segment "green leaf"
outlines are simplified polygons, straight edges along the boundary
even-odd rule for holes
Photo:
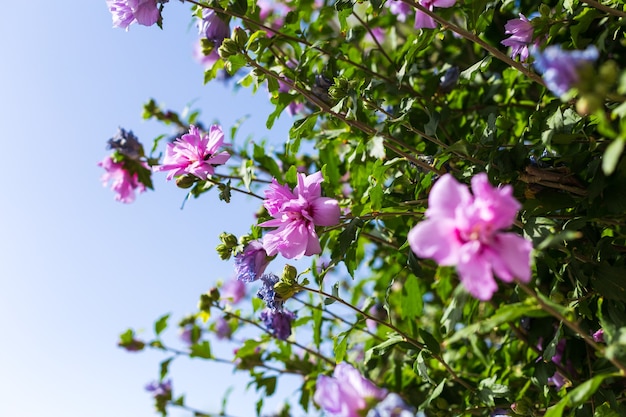
[[[430,333],[425,330],[421,329],[419,331],[420,336],[428,348],[433,354],[437,355],[440,353],[441,349],[440,342]]]
[[[532,298],[526,301],[502,306],[496,311],[494,315],[486,319],[470,325],[454,333],[445,343],[450,344],[477,334],[483,334],[491,331],[508,322],[513,322],[523,317],[544,317],[549,315],[538,304],[534,304]]]
[[[174,360],[174,356],[165,360],[160,363],[160,380],[163,380],[167,375],[169,371],[169,367],[170,363]]]
[[[190,349],[191,353],[190,352],[190,357],[197,357],[207,359],[212,359],[211,347],[209,341],[201,341],[203,342],[191,345]]]
[[[167,322],[170,316],[170,314],[166,314],[157,320],[154,325],[154,330],[156,335],[159,336],[162,332],[164,330],[167,328]]]
[[[614,172],[616,167],[623,152],[625,140],[620,137],[612,141],[610,145],[606,149],[603,155],[602,162],[602,169],[605,175],[609,176]]]
[[[574,408],[586,401],[595,393],[605,379],[618,376],[618,374],[600,374],[602,375],[597,375],[581,384],[570,392],[556,404],[550,407],[545,413],[544,417],[561,417],[566,407]]]
[[[334,349],[335,359],[336,363],[340,363],[344,360],[347,348],[347,343],[350,333],[349,331],[341,334],[335,339],[335,343]]]
[[[423,304],[421,289],[417,278],[413,276],[408,276],[402,288],[402,293],[400,307],[401,314],[403,319],[413,320],[422,314]]]
[[[626,302],[626,267],[612,266],[607,263],[603,263],[596,267],[591,279],[591,283],[594,289],[608,299],[614,300],[622,302]]]

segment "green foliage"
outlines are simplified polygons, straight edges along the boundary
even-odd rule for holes
[[[256,414],[264,413],[264,398],[279,392],[283,375],[299,377],[297,404],[289,399],[279,416],[298,415],[293,406],[312,412],[317,376],[331,373],[334,363],[350,362],[377,384],[399,395],[427,416],[492,415],[498,408],[519,416],[626,416],[623,387],[626,364],[626,161],[623,156],[626,137],[626,71],[623,3],[614,0],[600,3],[571,0],[547,3],[481,0],[434,8],[438,28],[414,30],[415,5],[405,21],[389,11],[390,1],[287,2],[290,12],[269,11],[263,21],[255,0],[199,2],[193,9],[197,17],[208,7],[238,28],[220,45],[204,40],[205,54],[217,47],[220,57],[205,73],[205,82],[218,82],[228,74],[236,86],[271,95],[266,127],[272,130],[278,119],[296,111],[287,141],[271,149],[264,140],[234,141],[241,120],[232,129],[231,161],[207,179],[180,175],[175,183],[193,198],[212,196],[234,204],[244,195],[261,200],[272,178],[293,190],[300,172],[323,172],[322,195],[337,200],[343,214],[338,225],[316,227],[323,253],[311,258],[310,269],[288,267],[274,287],[276,301],[297,313],[289,339],[277,339],[258,318],[266,304],[256,297],[235,307],[221,298],[217,287],[201,297],[197,311],[179,327],[194,330],[192,342],[181,351],[168,346],[160,336],[167,328],[168,315],[155,322],[155,341],[139,341],[131,329],[121,335],[119,345],[128,350],[157,349],[170,356],[161,364],[160,380],[166,376],[174,356],[222,362],[215,347],[218,319],[226,320],[231,338],[243,341],[232,359],[236,371],[248,374],[249,387],[257,391]],[[527,284],[514,280],[498,281],[498,290],[489,302],[471,298],[453,267],[418,257],[408,245],[408,232],[428,214],[428,197],[434,182],[447,172],[466,184],[483,171],[493,184],[509,184],[522,209],[509,233],[526,236],[533,244],[532,280]],[[503,44],[507,21],[534,13],[532,42],[570,49],[599,48],[599,62],[582,70],[573,88],[560,98],[554,95],[532,65],[532,54],[525,63],[510,59]],[[251,240],[261,238],[268,229],[258,225],[271,217],[260,204],[256,222],[244,238],[223,234],[216,250],[224,261],[241,253]],[[182,116],[149,100],[142,116],[185,131],[191,123],[202,125],[198,110]],[[114,156],[151,189],[150,169],[118,153]],[[144,163],[159,165],[157,151],[165,135],[160,135]],[[187,407],[182,397],[167,404]],[[602,328],[605,339],[591,337]],[[281,268],[270,262],[267,272]],[[225,399],[220,414],[227,414]]]

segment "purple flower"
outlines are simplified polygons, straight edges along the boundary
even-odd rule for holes
[[[376,405],[377,406],[368,412],[367,417],[415,417],[415,410],[406,404],[398,394],[395,393],[391,393],[386,396],[384,400]]]
[[[265,191],[266,198],[264,205],[273,219],[260,224],[261,227],[279,227],[263,236],[263,246],[269,256],[273,256],[277,253],[281,253],[284,257],[298,259],[304,255],[308,256],[321,253],[321,247],[314,226],[331,226],[339,223],[340,211],[338,202],[331,198],[321,197],[321,189],[322,175],[319,171],[311,175],[298,174],[298,184],[292,192],[286,185],[281,185],[274,178],[269,189]]]
[[[252,282],[261,277],[269,262],[266,252],[260,240],[251,241],[245,248],[243,252],[235,255],[235,268],[237,279],[246,282]]]
[[[125,170],[124,162],[115,162],[110,155],[97,165],[105,169],[106,172],[102,175],[101,180],[105,188],[111,181],[111,188],[116,194],[115,200],[125,203],[132,203],[135,199],[135,189],[139,192],[144,192],[146,188],[145,185],[139,182],[137,173],[131,174],[126,168]]]
[[[201,133],[199,129],[192,125],[189,130],[189,133],[183,135],[172,143],[167,144],[166,154],[162,165],[152,167],[155,172],[164,171],[170,171],[167,176],[167,180],[171,180],[175,176],[186,174],[190,174],[202,179],[206,180],[208,176],[213,174],[215,166],[224,164],[231,157],[227,151],[218,152],[219,148],[223,145],[224,135],[220,126],[216,125],[211,126],[209,133],[205,134]]]
[[[228,281],[222,286],[221,291],[221,298],[223,299],[230,300],[233,304],[237,304],[245,295],[245,290],[246,290],[244,282],[237,279],[233,279]]]
[[[204,8],[202,12],[202,19],[200,19],[198,23],[199,33],[214,43],[217,49],[225,38],[230,36],[230,29],[227,23],[222,20],[214,10],[210,9]]]
[[[604,335],[604,331],[601,327],[600,329],[593,333],[592,336],[593,340],[597,343],[605,343]]]
[[[533,37],[533,27],[529,20],[521,13],[519,15],[519,19],[510,19],[505,25],[505,33],[511,35],[510,37],[501,41],[502,44],[511,48],[511,58],[515,59],[515,57],[519,55],[521,61],[526,61],[529,53],[528,46],[532,43]]]
[[[597,59],[599,54],[597,48],[592,45],[585,50],[563,51],[559,45],[550,46],[541,51],[536,47],[532,48],[531,53],[535,60],[534,63],[535,68],[541,73],[548,89],[556,95],[561,96],[580,81],[580,73],[585,67],[589,66]]]
[[[221,340],[226,339],[230,339],[232,332],[232,330],[227,320],[220,316],[215,323],[215,333],[217,338]]]
[[[154,381],[151,383],[145,386],[146,391],[151,392],[154,398],[163,399],[168,399],[168,400],[172,398],[172,384],[170,379],[164,381],[158,382]]]
[[[157,6],[157,0],[106,0],[107,6],[112,15],[113,23],[113,27],[119,27],[127,30],[130,25],[136,22],[145,26],[151,26],[159,20],[160,16],[160,12]]]
[[[257,6],[259,9],[259,17],[262,23],[263,23],[273,29],[279,31],[284,24],[284,18],[292,9],[286,4],[273,1],[263,0],[257,0]],[[272,31],[268,31],[266,36],[271,37],[276,33]],[[271,16],[271,22],[267,21]]]
[[[412,8],[410,5],[400,0],[390,0],[385,3],[389,10],[392,14],[396,15],[398,21],[405,22],[408,15],[411,12]]]
[[[493,277],[494,272],[504,282],[511,282],[516,278],[523,282],[528,282],[531,276],[530,263],[531,242],[514,233],[507,233],[500,230],[510,227],[513,223],[520,205],[512,195],[512,186],[495,188],[490,185],[486,174],[482,173],[471,178],[473,196],[466,185],[458,183],[450,174],[443,175],[433,186],[429,196],[429,207],[425,214],[426,219],[414,227],[408,234],[408,241],[415,254],[423,258],[431,258],[443,266],[451,266],[455,265],[461,281],[470,294],[481,300],[489,300],[497,289],[497,285]]]
[[[346,363],[341,363],[336,366],[332,377],[321,375],[318,377],[314,400],[321,408],[328,412],[334,417],[359,417],[363,415],[362,411],[367,409],[370,404],[383,399],[388,392],[384,389],[378,388],[373,382],[365,378],[353,367]]]
[[[271,332],[273,336],[281,340],[287,340],[291,334],[291,323],[296,317],[295,313],[281,308],[282,309],[274,310],[270,308],[265,309],[261,312],[260,317],[264,324]]]
[[[437,24],[434,19],[425,13],[418,9],[416,11],[415,26],[414,24],[415,29],[430,28],[432,29],[437,27]],[[426,8],[430,11],[433,11],[434,7],[444,8],[448,8],[454,6],[457,0],[419,0],[419,4]]]

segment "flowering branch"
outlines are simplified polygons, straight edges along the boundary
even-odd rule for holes
[[[225,314],[225,315],[234,317],[238,320],[256,327],[266,333],[273,338],[278,340],[282,340],[287,343],[297,347],[326,362],[334,366],[335,362],[321,354],[321,353],[314,350],[289,339],[285,340],[277,338],[274,334],[267,329],[256,322],[250,319],[241,316],[235,313],[228,311],[223,307],[216,304],[213,305]]]
[[[532,80],[541,85],[545,86],[543,79],[538,75],[527,68],[519,62],[515,61],[511,58],[472,33],[458,26],[451,23],[420,4],[412,0],[400,0],[426,14],[442,25],[443,27],[451,30],[464,38],[473,42],[489,52],[493,56],[521,72]]]
[[[327,293],[322,290],[318,290],[313,288],[297,285],[302,290],[318,294],[333,300],[349,308],[368,319],[372,320],[394,331],[403,338],[404,341],[414,346],[419,350],[428,349],[426,345],[412,338],[390,322],[385,321],[361,310],[357,307],[332,294]],[[440,354],[436,354],[435,352],[431,352],[432,357],[440,363],[452,377],[457,382],[468,390],[474,391],[476,389],[470,385],[458,376],[454,370],[450,367]]]

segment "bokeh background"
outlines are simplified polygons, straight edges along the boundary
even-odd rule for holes
[[[260,203],[234,193],[232,205],[219,201],[215,192],[180,208],[186,194],[160,174],[153,177],[156,191],[143,193],[130,206],[114,201],[114,193],[100,184],[101,169],[96,164],[107,155],[106,142],[120,126],[133,131],[148,149],[156,135],[176,132],[154,121],[142,121],[142,105],[152,98],[165,107],[181,112],[187,106],[201,110],[201,120],[206,124],[219,121],[226,131],[242,116],[250,116],[236,136],[240,144],[248,135],[277,143],[284,140],[293,120],[285,113],[269,133],[264,122],[271,110],[264,90],[254,95],[247,89],[236,90],[233,82],[203,85],[203,69],[191,56],[198,35],[186,4],[171,1],[164,10],[164,29],[131,25],[129,32],[113,28],[105,1],[33,0],[26,2],[5,2],[0,17],[0,117],[2,153],[0,240],[0,417],[118,416],[149,417],[156,415],[144,386],[158,377],[158,363],[166,357],[156,353],[129,354],[116,346],[118,335],[129,327],[145,330],[139,336],[151,337],[153,321],[166,312],[172,314],[171,324],[195,309],[199,294],[207,291],[218,280],[232,278],[232,262],[220,261],[214,249],[220,232],[245,233]],[[243,417],[254,415],[255,394],[246,392],[241,379],[232,375],[230,367],[195,360],[175,362],[172,366],[175,396],[185,391],[189,405],[211,412],[219,411],[222,395],[230,385],[235,387],[227,413]],[[170,331],[165,338],[177,344],[177,331]],[[174,411],[171,416],[187,416],[191,413]]]

